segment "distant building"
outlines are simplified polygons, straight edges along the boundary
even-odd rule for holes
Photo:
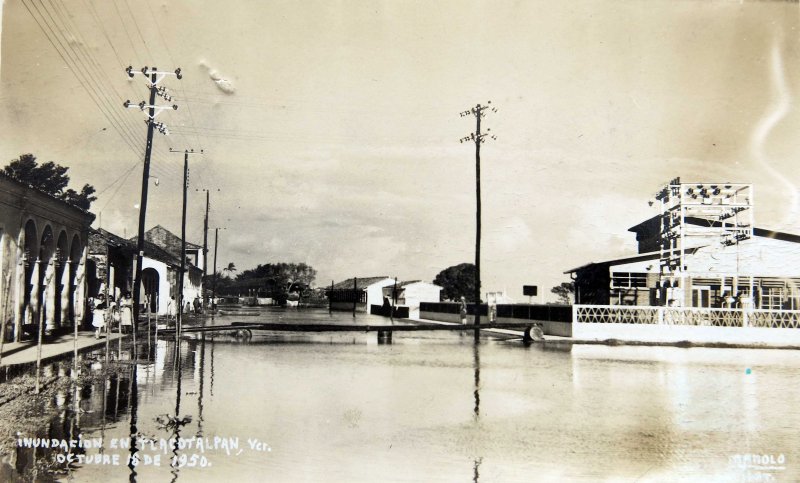
[[[170,231],[160,225],[157,225],[144,233],[145,241],[154,244],[180,260],[182,245],[182,241],[181,237],[174,234]],[[186,243],[186,254],[187,262],[201,271],[205,268],[205,260],[202,246],[188,241]],[[136,237],[130,239],[135,242]]]
[[[409,318],[419,318],[420,303],[425,302],[439,302],[441,299],[440,291],[444,288],[434,284],[421,281],[404,281],[397,283],[394,304],[397,307],[407,307],[409,310]],[[382,288],[383,297],[387,299],[391,302],[395,285],[393,284]]]
[[[187,271],[185,275],[183,291],[184,303],[191,302],[197,297],[202,298],[202,282],[203,268],[206,264],[202,246],[186,241],[186,260],[185,266]],[[145,243],[154,245],[177,261],[177,267],[180,267],[182,247],[182,239],[160,225],[157,225],[144,233]],[[173,296],[177,295],[177,274],[173,285],[175,286],[168,295]],[[149,267],[143,261],[143,283],[145,282],[144,270]],[[157,267],[155,265],[150,267],[158,271],[159,268],[165,269],[165,267]],[[136,236],[130,240],[136,243]],[[162,261],[166,263],[162,256]]]
[[[327,290],[332,310],[353,310],[353,305],[355,301],[357,311],[364,312],[369,312],[370,305],[382,305],[383,301],[383,288],[395,284],[395,279],[383,276],[384,277],[360,277],[355,279],[351,278],[335,284]]]
[[[776,309],[800,309],[800,236],[757,228],[753,224],[753,186],[748,184],[724,183],[683,183],[676,178],[656,194],[656,202],[660,204],[660,214],[630,228],[638,242],[638,253],[624,257],[588,264],[566,271],[574,277],[576,302],[580,304],[607,305],[631,305]]]
[[[88,281],[88,296],[97,297],[104,294],[107,286],[109,295],[116,299],[127,293],[133,294],[134,272],[136,260],[137,238],[125,239],[103,229],[97,229],[90,232],[87,267]],[[177,300],[179,275],[181,266],[180,257],[180,237],[176,249],[175,236],[162,227],[157,226],[146,233],[142,263],[142,287],[140,293],[140,303],[145,306],[149,305],[151,312],[163,315],[167,313],[170,301],[173,297]],[[190,302],[201,293],[202,271],[191,262],[202,259],[202,250],[196,245],[187,243],[186,274],[184,280],[184,302]]]
[[[67,330],[83,320],[85,309],[85,275],[86,249],[89,227],[94,219],[94,215],[0,172],[0,274],[0,318],[4,339],[20,341],[25,332],[32,336],[37,333],[40,321],[45,331]]]

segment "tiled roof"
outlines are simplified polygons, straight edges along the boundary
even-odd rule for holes
[[[180,260],[181,247],[182,243],[181,238],[160,225],[156,226],[145,232],[145,241],[152,243],[169,253],[172,256]],[[187,249],[198,249],[203,247],[187,241],[186,244]],[[135,242],[138,237],[134,236],[130,240]]]

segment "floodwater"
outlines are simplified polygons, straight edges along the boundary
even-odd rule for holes
[[[800,357],[794,351],[695,348],[526,345],[518,339],[483,337],[476,346],[471,332],[395,332],[392,343],[378,343],[376,333],[298,334],[255,334],[250,340],[223,334],[182,341],[178,359],[173,341],[161,340],[148,351],[143,341],[138,345],[140,364],[112,363],[118,370],[57,398],[53,404],[58,414],[47,428],[21,428],[23,435],[103,445],[66,451],[17,448],[16,467],[27,476],[45,460],[63,470],[56,478],[65,481],[163,481],[366,482],[695,481],[799,481],[800,469]],[[230,315],[217,318],[214,323],[269,321],[352,322],[352,314],[314,310],[271,310],[256,316]],[[112,346],[112,360],[131,358],[131,348]],[[359,314],[358,323],[388,323],[387,319]],[[69,453],[81,462],[57,464]],[[98,370],[105,355],[101,350],[93,367]],[[139,459],[137,465],[127,463],[131,453]],[[38,478],[45,480],[45,470],[35,470]]]

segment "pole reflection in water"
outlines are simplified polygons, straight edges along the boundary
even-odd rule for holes
[[[174,440],[173,451],[173,458],[171,463],[173,479],[170,481],[173,483],[177,480],[179,472],[178,455],[178,443],[180,436],[180,428],[181,424],[180,415],[181,388],[182,374],[182,368],[181,343],[180,339],[176,339],[175,348],[176,352],[177,368],[176,395],[176,401],[175,414],[173,422],[173,426],[174,430],[173,435]]]
[[[129,479],[131,483],[135,482],[137,474],[136,472],[137,456],[138,449],[136,445],[136,441],[138,432],[137,424],[138,408],[138,365],[134,362],[131,367],[129,395],[130,393],[130,453],[128,465],[131,472]]]
[[[105,429],[107,405],[107,395],[109,388],[109,378],[108,374],[109,362],[109,351],[108,340],[107,338],[106,345],[105,363],[102,367],[103,375],[102,400],[102,412],[101,429],[100,433],[101,441],[105,442]],[[102,443],[98,453],[103,454],[104,448]]]
[[[114,383],[115,389],[114,412],[114,420],[118,419],[119,404],[120,386],[120,378],[118,373],[115,373],[112,377],[111,381]]]
[[[480,365],[479,344],[475,343],[473,349],[473,356],[474,378],[474,418],[477,423],[480,415],[480,396],[479,392],[480,386]]]
[[[198,407],[198,431],[197,436],[202,437],[203,410],[204,376],[205,345],[205,333],[202,333],[201,338],[199,373],[200,379],[199,384]]]
[[[473,346],[473,357],[474,379],[474,413],[473,417],[475,422],[478,423],[480,416],[480,396],[479,392],[480,388],[480,361],[479,344],[477,341]],[[479,481],[479,467],[482,461],[482,457],[479,457],[474,460],[473,471],[473,482],[476,483]]]
[[[478,457],[474,462],[473,471],[473,481],[474,483],[478,483],[479,481],[479,469],[480,465],[482,462],[482,458]]]

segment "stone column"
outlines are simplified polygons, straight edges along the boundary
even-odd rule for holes
[[[25,264],[26,258],[23,250],[18,247],[17,251],[16,270],[14,285],[15,285],[14,324],[13,332],[14,332],[13,341],[20,342],[21,328],[26,307],[24,303],[25,285]]]
[[[86,275],[87,249],[85,246],[82,251],[81,259],[76,270],[76,277],[74,299],[74,309],[75,323],[81,325],[85,316],[84,312],[87,286],[86,285]]]
[[[31,290],[29,303],[26,309],[25,322],[27,324],[31,324],[38,323],[38,317],[40,313],[40,285],[39,280],[40,260],[38,257],[33,263],[33,267],[31,277]]]
[[[60,307],[61,311],[60,322],[60,327],[66,327],[70,326],[69,322],[69,312],[70,304],[72,299],[71,294],[72,279],[71,278],[71,261],[68,257],[63,263],[62,277],[60,281],[61,287]]]
[[[55,256],[50,258],[50,259],[45,270],[44,285],[44,298],[45,316],[44,325],[46,331],[50,331],[56,328],[55,308],[56,294],[56,269]]]

